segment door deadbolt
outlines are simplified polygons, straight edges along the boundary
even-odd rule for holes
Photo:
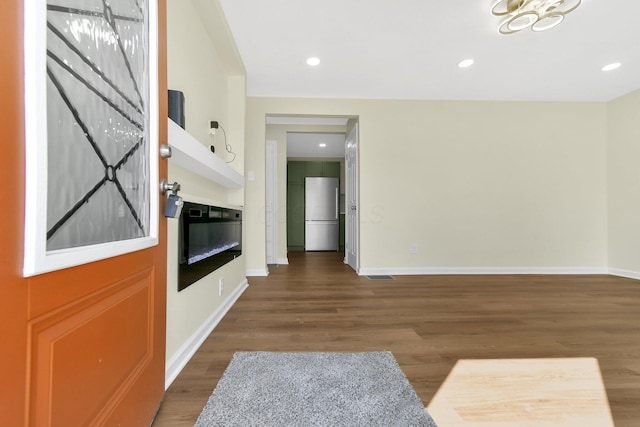
[[[161,144],[159,148],[160,155],[162,159],[166,159],[171,157],[172,155],[172,149],[169,145],[165,144]]]

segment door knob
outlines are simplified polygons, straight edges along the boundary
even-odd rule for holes
[[[175,194],[179,191],[181,187],[179,183],[175,182],[173,183],[169,183],[164,179],[163,179],[160,184],[160,189],[163,195],[167,195],[167,192],[171,192]]]

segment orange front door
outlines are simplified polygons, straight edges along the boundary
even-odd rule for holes
[[[0,49],[3,70],[0,82],[0,110],[2,134],[3,164],[0,168],[0,182],[11,183],[10,200],[0,219],[0,235],[4,238],[0,250],[0,335],[3,341],[0,363],[0,426],[77,426],[100,425],[148,426],[164,393],[165,346],[166,260],[166,221],[160,217],[159,244],[152,248],[30,278],[22,278],[24,219],[24,121],[23,36],[22,17],[24,0],[3,0],[0,6],[0,26],[3,30],[3,42]],[[166,118],[166,11],[164,2],[159,1],[159,118]],[[166,119],[160,119],[159,142],[167,144]],[[166,177],[166,161],[159,160],[161,177]]]

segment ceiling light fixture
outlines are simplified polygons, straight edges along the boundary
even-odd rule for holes
[[[325,143],[321,143],[320,142],[319,147],[324,148],[328,145]]]
[[[473,66],[474,60],[472,59],[466,59],[459,62],[458,65],[459,68],[466,68],[471,66],[472,64]]]
[[[306,62],[309,66],[315,66],[319,65],[320,61],[320,59],[316,57],[311,57],[307,59]]]
[[[562,22],[567,14],[576,9],[582,2],[582,0],[497,0],[491,8],[491,12],[494,16],[505,17],[505,20],[500,23],[497,30],[501,34],[512,34],[524,29],[530,28],[534,31],[542,31],[550,29],[556,26]]]
[[[616,63],[612,63],[607,65],[603,67],[602,68],[601,70],[606,72],[607,71],[611,71],[617,69],[621,66],[621,63],[617,62]]]

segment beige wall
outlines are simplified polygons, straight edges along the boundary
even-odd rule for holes
[[[607,267],[606,139],[607,135],[606,103],[548,103],[350,100],[313,99],[247,98],[246,168],[255,172],[256,180],[246,187],[246,215],[248,232],[247,269],[264,268],[264,168],[265,114],[313,114],[358,116],[360,125],[360,264],[363,269],[412,269],[439,267],[466,268],[492,268],[544,267],[598,269]],[[418,254],[412,255],[409,251],[411,244],[418,244]]]
[[[186,131],[206,146],[214,144],[218,155],[228,162],[233,157],[226,152],[222,131],[218,130],[214,139],[208,132],[208,121],[216,120],[225,128],[229,142],[238,156],[229,165],[243,173],[244,152],[245,77],[237,71],[240,66],[229,59],[235,47],[229,47],[223,33],[211,32],[207,27],[226,25],[217,2],[204,3],[198,0],[168,0],[168,88],[183,91],[185,96]],[[170,362],[179,350],[245,279],[245,256],[239,257],[181,292],[177,293],[177,245],[178,225],[176,219],[168,221],[167,336],[166,361]],[[242,190],[231,190],[207,180],[169,162],[169,181],[179,181],[182,187],[181,195],[185,200],[228,207],[243,205],[244,195]],[[218,278],[224,278],[225,290],[222,296],[218,296]]]
[[[608,164],[609,236],[609,266],[613,269],[632,271],[640,274],[640,213],[640,91],[636,91],[613,101],[608,104]]]

